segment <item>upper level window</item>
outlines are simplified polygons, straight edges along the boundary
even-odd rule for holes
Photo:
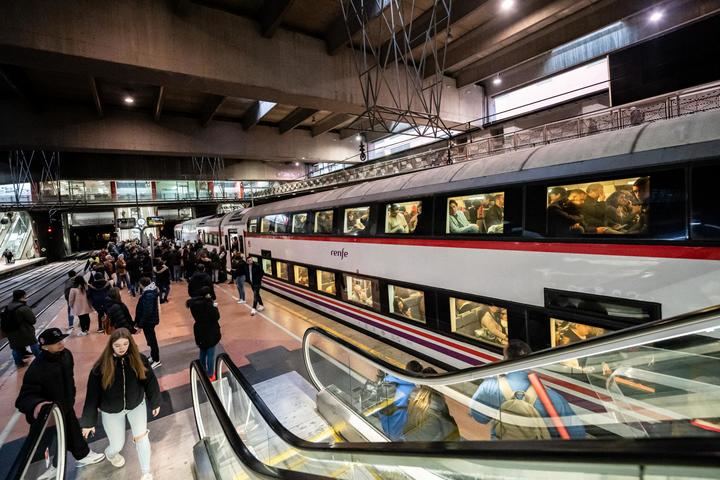
[[[358,234],[366,231],[369,226],[370,214],[370,206],[365,206],[363,207],[354,207],[345,209],[344,218],[344,224],[343,232],[345,233]]]
[[[378,280],[370,279],[348,274],[344,274],[345,286],[343,293],[343,298],[348,301],[369,307],[375,310],[380,310],[379,288],[379,284]]]
[[[335,273],[321,270],[316,270],[317,280],[317,288],[318,290],[332,295],[336,295]]]
[[[409,202],[395,203],[386,205],[386,210],[385,233],[390,234],[409,234],[414,233],[417,227],[419,217],[422,212],[422,201],[411,201]]]
[[[294,268],[294,279],[295,283],[302,285],[309,288],[309,271],[307,267],[302,266],[298,265],[294,265],[293,270]]]
[[[292,233],[306,233],[306,226],[308,218],[308,213],[298,213],[292,215]]]
[[[333,227],[333,210],[327,210],[315,213],[315,218],[314,233],[332,233]]]
[[[500,234],[504,232],[504,192],[482,193],[448,198],[448,214],[446,228],[446,233],[457,234],[477,234],[481,233],[492,234]]]
[[[261,227],[261,233],[267,233],[269,232],[274,233],[286,233],[288,230],[289,216],[284,214],[277,214],[273,215],[269,215],[262,218]]]
[[[403,317],[420,322],[425,323],[425,296],[423,291],[416,290],[392,285],[388,285],[388,291],[390,302],[390,312]]]
[[[248,231],[251,232],[257,232],[258,220],[257,218],[250,220],[248,226]]]
[[[587,234],[622,235],[643,233],[647,231],[649,218],[650,176],[547,187],[547,234],[556,236]]]
[[[507,310],[501,307],[450,297],[451,332],[502,347],[508,344],[508,325]]]

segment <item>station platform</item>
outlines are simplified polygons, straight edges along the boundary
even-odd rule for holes
[[[238,294],[234,284],[217,284],[215,288],[221,316],[222,339],[215,354],[226,352],[251,380],[266,401],[286,426],[299,425],[301,420],[315,414],[314,392],[304,367],[301,348],[303,333],[310,327],[319,326],[400,368],[412,358],[409,354],[263,290],[265,310],[252,316],[248,304],[237,304]],[[160,415],[154,419],[148,419],[153,453],[153,472],[156,479],[192,479],[192,447],[198,440],[194,423],[188,366],[199,354],[193,335],[193,319],[185,304],[188,298],[186,281],[172,283],[168,304],[160,305],[160,324],[156,330],[160,347],[162,366],[156,369],[163,397]],[[10,465],[6,461],[18,450],[29,429],[25,419],[13,406],[27,368],[15,369],[8,347],[0,351],[0,417],[3,427],[0,433],[0,464]],[[97,332],[97,319],[94,313],[91,317],[91,335],[77,337],[77,326],[65,343],[75,358],[75,380],[77,391],[75,410],[80,415],[84,403],[88,374],[105,345],[108,336]],[[75,471],[72,467],[74,460],[68,455],[70,478],[95,478],[99,475],[112,479],[139,477],[139,468],[128,428],[128,438],[122,454],[127,458],[126,466],[117,470],[107,462]],[[466,439],[488,439],[490,431],[472,420],[462,406],[450,404],[451,409]],[[46,310],[37,324],[67,329],[67,313],[65,301],[61,298]],[[303,436],[314,441],[324,438],[329,434],[322,426],[310,422]],[[91,441],[91,449],[102,452],[107,444],[102,425],[97,425],[97,434]],[[133,314],[137,300],[123,290],[123,300]],[[140,333],[134,337],[142,353],[149,355],[144,336]],[[246,287],[246,298],[252,299],[252,291]]]
[[[39,258],[27,259],[23,259],[17,260],[13,263],[7,264],[4,260],[0,261],[0,278],[4,277],[14,272],[22,270],[27,268],[33,265],[38,265],[44,263],[47,259],[44,257],[37,257]]]

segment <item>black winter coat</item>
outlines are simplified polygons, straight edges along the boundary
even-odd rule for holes
[[[160,320],[159,318],[158,301],[158,290],[154,288],[146,288],[141,295],[136,306],[135,319],[138,327],[142,328],[147,326],[158,325]]]
[[[218,344],[221,339],[221,334],[219,322],[220,316],[218,308],[213,305],[213,301],[204,297],[195,297],[187,300],[187,306],[190,310],[195,321],[193,329],[196,343],[199,348],[204,349],[211,348]]]
[[[74,361],[71,352],[66,349],[56,355],[43,351],[40,357],[34,360],[25,373],[22,386],[15,404],[16,408],[25,415],[28,423],[33,423],[35,407],[41,402],[50,401],[57,403],[63,411],[69,411],[73,409],[76,393],[74,378]]]
[[[30,307],[25,302],[13,301],[7,305],[9,314],[13,316],[16,328],[10,332],[5,332],[7,336],[11,349],[16,350],[22,350],[27,346],[38,343],[35,334],[35,328],[36,318],[34,313]]]
[[[146,371],[146,376],[145,380],[140,380],[128,362],[127,355],[123,357],[115,357],[115,379],[107,390],[102,389],[102,375],[98,365],[94,366],[91,371],[88,380],[87,393],[80,423],[83,428],[91,428],[97,424],[98,410],[108,413],[118,413],[124,410],[130,410],[136,407],[147,397],[151,409],[159,408],[161,401],[160,388],[156,377],[150,366],[147,358],[141,354],[142,361]]]
[[[109,292],[111,285],[108,281],[104,280],[94,280],[88,287],[88,296],[91,303],[97,311],[99,306],[101,308],[107,300]]]
[[[198,271],[193,274],[190,278],[188,285],[188,295],[191,297],[201,297],[202,295],[201,291],[202,287],[206,286],[210,287],[211,291],[211,296],[214,301],[216,297],[213,284],[211,277],[207,273]]]
[[[264,272],[261,266],[256,263],[251,264],[253,265],[246,264],[244,271],[246,277],[246,281],[254,287],[258,287],[261,285],[262,277],[264,276]],[[250,273],[250,271],[252,268],[252,279]]]
[[[108,298],[107,302],[105,304],[105,309],[109,317],[110,323],[115,329],[121,328],[125,328],[133,332],[135,329],[133,325],[134,323],[128,307],[121,302],[118,302]]]

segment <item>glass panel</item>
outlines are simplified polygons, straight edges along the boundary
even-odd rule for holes
[[[153,200],[152,189],[152,182],[150,181],[137,180],[136,183],[138,200]]]
[[[320,211],[315,214],[315,220],[314,233],[332,233],[333,227],[333,217],[334,213],[333,210],[329,210],[325,211]]]
[[[268,275],[272,276],[272,263],[270,259],[263,258],[262,260],[262,264],[263,270],[266,275]]]
[[[650,176],[547,187],[547,231],[549,235],[565,236],[569,235],[590,234],[619,235],[646,233],[649,223]]]
[[[661,304],[657,303],[623,299],[615,299],[584,293],[568,292],[546,289],[546,306],[575,313],[583,313],[604,316],[626,321],[632,321],[638,323],[660,319]]]
[[[308,217],[308,213],[301,213],[297,214],[293,214],[292,233],[306,233],[306,226]]]
[[[573,322],[555,318],[550,318],[551,326],[551,345],[552,347],[572,344],[578,342],[606,334],[608,331],[602,328],[589,325],[582,323]]]
[[[456,298],[450,296],[451,332],[502,347],[508,344],[508,327],[507,310],[503,308]]]
[[[84,183],[87,201],[107,201],[112,199],[111,186],[111,181],[93,180],[86,180]]]
[[[401,234],[414,233],[417,227],[419,216],[422,212],[422,202],[418,201],[388,204],[386,207],[386,214],[385,233],[392,234]]]
[[[494,193],[481,193],[455,197],[448,199],[448,215],[446,227],[446,233],[457,234],[475,234],[479,233],[494,234],[504,233],[504,191]]]
[[[332,295],[336,295],[336,290],[335,273],[319,270],[318,270],[316,271],[317,279],[317,289],[324,292]]]
[[[277,214],[275,215],[270,215],[262,218],[261,227],[261,232],[266,233],[286,233],[288,228],[289,220],[289,216],[282,214]]]
[[[294,268],[294,277],[295,283],[302,285],[309,288],[309,272],[308,268],[303,266],[295,265]]]
[[[261,220],[261,227],[260,232],[262,233],[266,233],[270,232],[270,230],[271,222],[270,217],[263,217]]]
[[[343,299],[351,302],[369,307],[375,310],[380,310],[379,287],[379,282],[373,279],[369,279],[353,275],[343,274],[345,281],[343,293]]]
[[[252,219],[249,221],[248,228],[249,232],[257,232],[257,227],[258,219]]]
[[[69,181],[70,186],[71,198],[73,200],[79,200],[81,201],[85,200],[85,187],[83,181]]]
[[[136,199],[135,182],[131,180],[132,181],[116,181],[117,199],[121,201],[135,201]]]
[[[692,207],[691,232],[693,239],[705,239],[710,240],[720,238],[720,209],[717,208],[717,192],[715,191],[717,180],[720,176],[720,165],[711,165],[713,166],[695,167],[692,170],[692,183],[691,187],[692,201]]]
[[[369,224],[370,207],[357,207],[345,209],[344,218],[344,233],[356,234],[365,231]]]
[[[276,267],[277,277],[287,281],[288,279],[289,281],[288,270],[288,266],[286,262],[278,261],[276,261]]]
[[[425,323],[425,297],[424,292],[417,290],[389,285],[388,290],[390,302],[390,312],[418,322]]]
[[[174,181],[156,181],[157,195],[157,199],[162,200],[176,200],[180,196],[179,191],[179,187],[178,182]],[[183,197],[187,197],[188,190],[187,189],[187,182],[184,182]]]
[[[199,199],[208,199],[212,198],[209,182],[207,181],[197,181],[197,191]]]
[[[178,199],[183,200],[192,200],[197,198],[197,190],[196,185],[194,181],[185,181],[181,180],[176,182],[177,188],[177,193]]]

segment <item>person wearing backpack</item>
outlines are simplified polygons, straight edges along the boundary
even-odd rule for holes
[[[200,361],[211,381],[215,381],[215,349],[221,338],[220,321],[220,314],[218,309],[212,298],[210,287],[205,286],[200,289],[201,296],[194,297],[187,300],[186,305],[190,310],[195,322],[193,328],[194,335],[196,344],[200,350]]]
[[[132,317],[128,308],[122,301],[119,287],[114,287],[110,289],[107,301],[106,300],[105,308],[108,316],[109,326],[110,327],[105,330],[109,332],[123,327],[132,333],[136,333],[136,331]]]
[[[26,352],[25,348],[29,346],[33,354],[36,358],[40,356],[41,350],[35,335],[35,329],[36,317],[33,311],[27,304],[26,292],[20,289],[13,291],[13,299],[0,313],[0,326],[8,339],[14,362],[17,367],[21,367],[26,365],[23,359]]]
[[[406,441],[460,441],[461,439],[458,427],[450,412],[443,396],[429,387],[423,385],[415,387],[410,395],[407,410],[407,421],[403,429],[403,434]],[[434,375],[438,372],[429,366],[421,371],[426,375]]]
[[[105,278],[104,274],[99,273],[95,273],[92,281],[88,287],[88,296],[93,308],[97,312],[98,318],[98,333],[104,333],[104,322],[106,313],[105,309],[105,305],[111,285]]]
[[[147,276],[140,279],[140,285],[142,292],[136,306],[135,319],[137,326],[142,329],[151,354],[149,359],[151,368],[155,369],[161,366],[159,348],[155,330],[160,320],[159,315],[158,300],[159,294],[156,285]]]
[[[383,432],[389,437],[391,441],[404,441],[403,431],[408,419],[408,413],[407,409],[411,393],[415,387],[414,383],[407,382],[392,375],[386,375],[381,383],[390,385],[386,390],[394,395],[392,403],[378,412],[378,415]],[[405,368],[408,372],[421,373],[423,368],[419,362],[413,360],[408,362]]]
[[[470,413],[475,420],[483,424],[493,422],[491,438],[501,440],[541,440],[561,437],[554,427],[548,427],[551,423],[547,420],[550,416],[531,383],[528,371],[516,371],[509,374],[487,379],[482,382],[473,397],[473,404],[477,402],[497,411],[497,419],[471,406]],[[565,426],[570,438],[577,439],[586,438],[585,429],[578,421],[571,407],[565,398],[554,390],[547,388],[546,392],[561,421]],[[510,340],[504,349],[504,360],[511,360],[524,357],[531,353],[530,347],[524,342],[517,340]],[[523,422],[503,421],[503,415],[517,418]]]

